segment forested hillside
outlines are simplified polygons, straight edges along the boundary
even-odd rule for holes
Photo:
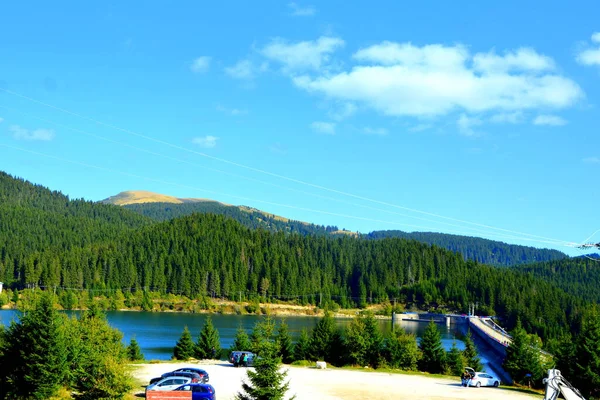
[[[531,274],[488,266],[464,260],[461,254],[415,241],[396,238],[373,240],[343,236],[304,235],[248,228],[230,218],[212,214],[195,214],[158,223],[119,207],[68,199],[59,193],[2,175],[1,195],[3,199],[0,223],[0,279],[10,288],[40,287],[101,290],[109,293],[150,290],[165,293],[179,293],[193,298],[217,296],[233,299],[257,297],[294,300],[304,304],[327,304],[333,301],[344,307],[394,300],[432,310],[440,306],[465,313],[470,302],[478,302],[480,312],[487,314],[497,313],[509,329],[519,317],[526,328],[545,337],[554,337],[575,325],[584,301]]]
[[[152,220],[121,208],[82,200],[70,200],[62,194],[11,176],[0,171],[0,280],[5,274],[6,265],[14,264],[19,270],[26,256],[33,253],[50,249],[62,250],[81,247],[101,241],[109,241],[125,230],[129,231],[150,224]]]
[[[464,258],[491,265],[500,266],[508,266],[563,259],[567,258],[567,255],[557,250],[541,249],[533,247],[507,244],[507,243],[475,237],[447,234],[428,232],[407,232],[396,230],[391,230],[387,231],[375,231],[368,234],[366,238],[373,239],[377,239],[393,237],[416,240],[422,242],[442,247],[462,254]]]
[[[561,260],[521,266],[517,268],[520,271],[545,280],[554,284],[567,292],[580,297],[591,302],[600,303],[600,259],[591,259],[583,257],[578,257]]]
[[[465,312],[469,302],[478,302],[485,313],[498,313],[510,328],[519,316],[526,327],[544,337],[556,335],[570,327],[582,302],[549,284],[531,276],[465,261],[456,253],[416,242],[393,238],[376,241],[344,237],[339,238],[292,235],[249,229],[230,219],[210,214],[194,215],[143,228],[135,232],[130,232],[108,243],[93,245],[65,252],[47,251],[30,255],[16,268],[10,262],[4,265],[4,282],[27,285],[60,286],[72,288],[139,290],[145,289],[169,293],[182,293],[190,297],[209,295],[236,299],[241,295],[246,298],[260,295],[283,299],[297,299],[304,303],[316,304],[333,300],[344,307],[396,299],[428,308],[443,305]]]
[[[338,231],[338,227],[334,226],[323,226],[281,218],[252,208],[227,205],[216,201],[205,201],[201,202],[194,202],[179,204],[158,202],[148,203],[128,204],[123,207],[158,221],[164,221],[197,213],[212,213],[226,216],[235,220],[249,228],[262,228],[274,232],[298,233],[304,235],[322,235],[334,233]]]
[[[157,221],[164,221],[197,213],[212,213],[226,216],[239,222],[246,227],[254,229],[261,228],[274,232],[297,233],[303,235],[336,235],[349,232],[339,230],[337,226],[322,226],[299,221],[295,221],[269,214],[263,211],[241,206],[233,206],[214,201],[186,202],[190,199],[179,199],[184,203],[156,202],[129,204],[122,206]],[[393,237],[419,241],[424,243],[431,244],[461,253],[464,258],[491,265],[500,266],[508,266],[555,260],[567,258],[566,254],[556,250],[540,249],[532,247],[515,245],[474,237],[428,232],[407,232],[396,230],[374,231],[364,236],[369,239],[377,239]],[[111,199],[118,199],[117,195]]]

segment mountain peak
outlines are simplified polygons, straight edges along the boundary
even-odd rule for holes
[[[179,198],[172,196],[141,190],[133,190],[129,191],[124,191],[114,196],[109,197],[101,202],[116,205],[124,205],[146,203],[167,203],[180,204],[194,202],[214,201],[209,199],[195,198]]]

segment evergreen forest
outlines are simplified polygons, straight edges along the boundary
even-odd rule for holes
[[[0,221],[0,278],[9,289],[42,287],[57,290],[88,290],[92,292],[181,294],[193,299],[216,297],[237,300],[290,301],[327,307],[365,307],[369,304],[395,302],[409,308],[466,312],[470,303],[478,303],[481,314],[498,316],[505,327],[512,329],[519,319],[527,332],[538,334],[543,341],[579,331],[582,310],[588,301],[595,301],[592,284],[585,298],[554,278],[518,269],[499,268],[467,260],[459,253],[417,241],[393,237],[372,240],[360,237],[321,235],[305,235],[249,228],[226,216],[207,213],[190,215],[158,222],[121,207],[69,199],[64,195],[0,173],[0,192],[2,217]],[[585,270],[596,270],[593,265]]]

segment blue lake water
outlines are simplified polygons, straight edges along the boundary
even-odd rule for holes
[[[116,311],[108,311],[106,315],[110,325],[120,330],[124,336],[123,340],[127,345],[132,337],[136,338],[146,359],[167,360],[171,358],[173,349],[185,326],[189,327],[195,342],[207,318],[207,314],[178,313],[170,312],[165,313]],[[211,317],[214,325],[219,332],[222,348],[229,348],[233,343],[237,329],[241,325],[249,334],[257,322],[264,317],[253,315],[230,315],[212,314]],[[298,337],[303,329],[312,329],[319,319],[318,317],[294,316],[272,317],[276,322],[285,319],[294,340]],[[460,331],[461,327],[456,325],[447,326],[439,325],[442,336],[442,343],[448,351],[455,339],[459,350],[464,348],[464,343],[454,338]],[[402,321],[398,324],[407,331],[420,337],[426,328],[427,323],[408,321]],[[18,312],[11,310],[0,310],[0,324],[9,325],[11,320],[18,318]],[[391,319],[383,319],[378,321],[383,332],[389,332],[392,328]],[[345,326],[352,320],[348,318],[336,319],[337,326]],[[78,312],[68,312],[73,315]]]

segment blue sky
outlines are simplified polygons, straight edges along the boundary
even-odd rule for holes
[[[504,2],[484,7],[470,2],[275,2],[144,2],[13,2],[1,5],[0,47],[0,169],[78,198],[100,200],[125,190],[148,190],[180,197],[206,197],[229,203],[249,205],[291,218],[363,232],[380,229],[425,230],[480,236],[516,243],[555,248],[574,254],[564,242],[582,242],[600,228],[600,218],[595,217],[599,194],[600,149],[598,104],[600,97],[600,6],[595,2]],[[599,233],[589,241],[600,241]]]

